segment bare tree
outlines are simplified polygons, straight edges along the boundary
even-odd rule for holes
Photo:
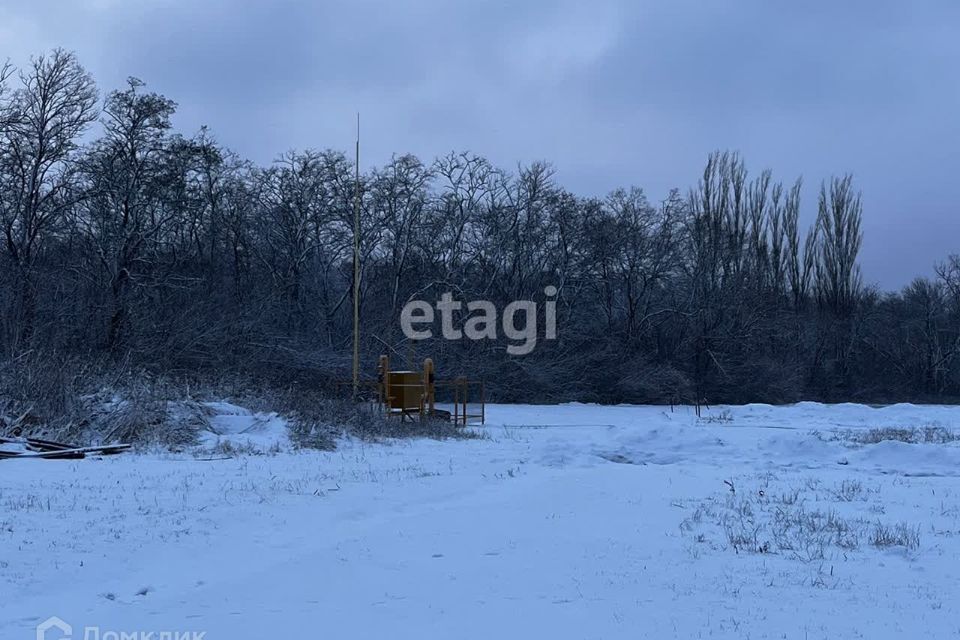
[[[389,298],[390,304],[387,318],[394,318],[399,311],[400,293],[402,279],[410,264],[410,259],[415,248],[416,240],[422,229],[421,223],[428,203],[428,189],[434,173],[413,155],[397,156],[381,170],[376,171],[371,181],[371,204],[374,209],[374,215],[384,229],[383,243],[390,270]]]
[[[814,225],[807,234],[801,250],[801,234],[799,229],[800,197],[802,185],[802,180],[798,179],[788,193],[784,205],[783,217],[786,240],[786,268],[794,311],[800,311],[808,297],[817,253],[817,246],[818,226]]]
[[[50,54],[35,57],[27,70],[19,74],[20,86],[14,91],[4,109],[7,122],[2,131],[2,148],[0,152],[0,220],[6,252],[16,274],[18,318],[7,330],[15,334],[7,339],[13,346],[31,334],[34,325],[35,297],[33,271],[42,242],[51,235],[80,196],[74,178],[79,137],[96,118],[97,94],[94,81],[72,53],[57,49]]]
[[[820,302],[841,318],[851,313],[861,286],[861,280],[857,257],[862,243],[861,220],[862,211],[861,196],[853,191],[852,176],[848,175],[842,178],[832,178],[828,188],[826,184],[821,185],[818,207],[819,257],[817,264],[817,289]]]
[[[131,287],[144,285],[158,271],[153,263],[161,238],[178,213],[173,207],[164,206],[162,182],[165,178],[165,155],[169,150],[167,134],[176,105],[170,100],[154,93],[143,92],[143,81],[130,77],[126,90],[110,92],[103,110],[104,136],[95,144],[84,165],[90,191],[78,226],[86,233],[96,248],[98,273],[105,275],[104,285],[110,298],[106,336],[106,348],[113,349],[119,341],[128,314],[128,297]]]

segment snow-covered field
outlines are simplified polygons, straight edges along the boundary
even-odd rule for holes
[[[247,450],[261,449],[266,455],[130,455],[78,461],[0,460],[0,640],[33,639],[37,624],[54,615],[72,625],[74,639],[124,633],[205,633],[206,640],[357,638],[947,638],[960,636],[960,441],[960,408],[902,405],[881,408],[803,403],[789,407],[711,407],[699,420],[690,408],[569,406],[488,406],[487,439],[457,441],[341,442],[337,452],[292,451],[271,416],[256,416],[223,404],[220,434],[206,445],[249,435]],[[47,640],[64,636],[53,628]]]

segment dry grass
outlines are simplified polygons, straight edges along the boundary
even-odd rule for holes
[[[206,419],[199,405],[190,402],[182,385],[123,367],[108,367],[48,353],[29,352],[18,358],[0,363],[0,433],[15,434],[77,444],[119,442],[175,448],[194,444],[198,430],[206,426]]]
[[[320,393],[295,389],[269,393],[265,401],[276,411],[290,420],[292,438],[298,446],[320,448],[313,443],[319,439],[321,444],[328,442],[332,445],[336,436],[343,434],[374,441],[384,439],[404,438],[469,439],[481,437],[476,432],[441,421],[402,420],[393,417],[387,418],[375,403],[367,402],[354,402],[348,399],[332,398]]]
[[[844,515],[837,509],[825,506],[824,502],[844,503],[866,500],[866,493],[876,494],[876,490],[865,489],[860,482],[846,480],[834,487],[824,487],[815,481],[776,493],[766,484],[762,487],[736,491],[728,489],[722,497],[711,498],[699,504],[693,514],[681,523],[683,533],[695,532],[699,543],[708,541],[711,530],[725,542],[721,546],[739,553],[780,554],[805,562],[812,562],[829,559],[837,555],[857,551],[866,543],[877,548],[901,547],[908,551],[916,550],[920,544],[919,528],[901,522],[892,525],[871,521],[864,517]],[[810,508],[807,503],[815,503],[824,507]]]
[[[945,444],[960,441],[960,433],[948,429],[938,425],[929,425],[916,427],[883,427],[867,429],[854,429],[841,431],[827,435],[816,434],[821,440],[830,441],[841,441],[859,445],[870,445],[888,441],[894,441],[912,444]]]
[[[725,409],[717,413],[707,413],[697,418],[697,424],[725,424],[732,423],[734,419],[730,410]]]
[[[893,525],[887,525],[878,522],[875,525],[872,533],[870,537],[870,544],[879,548],[902,547],[908,550],[913,550],[918,548],[920,544],[920,534],[918,526],[912,526],[904,522],[900,522]]]
[[[480,437],[473,431],[454,426],[448,422],[388,419],[373,405],[336,398],[316,388],[295,385],[279,388],[228,376],[206,379],[161,377],[113,362],[94,363],[53,353],[28,352],[15,359],[0,362],[0,435],[23,435],[79,444],[121,442],[179,450],[195,443],[200,432],[209,427],[210,412],[201,402],[225,399],[254,411],[275,412],[289,422],[291,439],[296,447],[329,450],[335,449],[336,438],[344,434],[368,440],[423,437],[438,439]]]

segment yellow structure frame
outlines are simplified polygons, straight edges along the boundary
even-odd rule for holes
[[[425,358],[422,372],[410,371],[391,371],[389,363],[389,356],[381,355],[378,362],[377,377],[378,400],[388,416],[396,416],[402,419],[416,416],[420,419],[449,419],[453,424],[466,426],[471,421],[479,420],[482,425],[485,421],[485,394],[483,381],[471,381],[464,377],[459,377],[453,380],[436,380],[434,363],[431,358]],[[436,407],[437,388],[453,390],[453,412],[447,411]],[[470,403],[479,404],[479,413],[470,411]]]

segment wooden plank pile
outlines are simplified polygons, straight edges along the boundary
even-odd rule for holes
[[[114,455],[129,450],[131,445],[127,444],[111,444],[89,447],[83,447],[33,438],[6,438],[0,435],[0,444],[7,444],[20,445],[23,449],[19,451],[5,451],[0,448],[0,460],[6,460],[12,458],[39,458],[47,460],[78,460],[89,455]]]
[[[10,436],[0,435],[0,460],[7,459],[31,458],[38,459],[81,459],[89,455],[112,455],[121,453],[130,449],[132,445],[126,444],[117,444],[94,446],[83,446],[61,443],[43,439],[23,436],[24,425],[38,422],[29,409],[14,421],[8,421],[0,415],[0,433],[5,432]]]
[[[0,444],[6,444],[19,445],[18,450],[6,450],[0,449],[0,460],[16,458],[59,459],[81,459],[89,455],[115,455],[131,449],[131,444],[118,444],[82,447],[33,438],[8,438],[0,436]]]

